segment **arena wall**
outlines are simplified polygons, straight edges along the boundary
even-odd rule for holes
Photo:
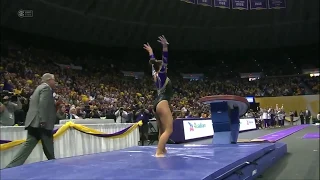
[[[311,95],[291,96],[269,97],[256,97],[255,100],[258,103],[260,103],[260,107],[263,108],[271,107],[275,108],[275,107],[277,103],[280,108],[283,104],[286,112],[298,110],[298,114],[300,110],[306,111],[305,110],[307,107],[311,112],[314,117],[319,113],[319,94],[317,95]]]

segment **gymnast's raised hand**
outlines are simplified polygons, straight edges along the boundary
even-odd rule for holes
[[[149,44],[148,42],[146,45],[145,43],[143,48],[149,53],[149,56],[152,56],[153,55],[153,51],[150,45]]]
[[[169,45],[169,44],[164,35],[158,37],[158,43],[159,41],[162,45],[166,46]]]

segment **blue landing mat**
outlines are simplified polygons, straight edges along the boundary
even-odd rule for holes
[[[30,164],[8,169],[4,169],[0,171],[0,180],[17,179],[31,180],[44,179],[48,180],[69,179],[137,179],[162,179],[190,179],[195,180],[206,179],[215,179],[231,169],[248,161],[252,161],[262,156],[271,150],[275,149],[275,144],[271,143],[263,143],[259,144],[214,145],[168,145],[168,156],[164,158],[154,158],[155,146],[143,146],[128,148],[123,150],[61,159]]]

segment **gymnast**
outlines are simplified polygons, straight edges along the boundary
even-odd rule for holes
[[[173,130],[173,119],[171,111],[169,105],[170,100],[173,95],[173,90],[172,85],[170,80],[167,76],[168,50],[168,42],[164,36],[160,36],[158,40],[162,45],[163,49],[162,60],[156,60],[151,47],[148,43],[144,44],[144,48],[149,54],[150,59],[149,62],[152,67],[152,74],[157,90],[157,96],[154,102],[153,107],[155,115],[159,129],[159,137],[158,146],[156,152],[155,157],[164,157],[167,152],[166,148],[166,144]]]

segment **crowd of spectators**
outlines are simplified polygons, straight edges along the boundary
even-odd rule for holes
[[[309,88],[311,88],[313,94],[319,94],[320,90],[319,77],[315,76],[308,78],[305,79],[305,82]]]
[[[1,56],[1,61],[0,70],[1,76],[0,91],[10,91],[17,95],[24,97],[29,98],[35,88],[40,82],[40,76],[47,72],[53,73],[58,84],[54,92],[54,96],[56,99],[58,112],[66,110],[68,111],[72,110],[74,117],[102,117],[113,118],[116,111],[122,108],[127,112],[132,114],[139,109],[147,109],[151,112],[153,98],[155,94],[153,83],[148,73],[142,78],[124,77],[120,70],[123,68],[113,64],[114,61],[101,57],[98,63],[86,58],[77,58],[73,59],[57,53],[48,53],[43,50],[39,50],[32,48],[10,50],[6,56]],[[313,93],[319,93],[319,86],[317,77],[312,78],[307,76],[297,76],[275,77],[263,78],[252,81],[248,81],[248,79],[234,78],[230,80],[205,78],[201,80],[196,80],[184,79],[180,76],[170,76],[173,82],[175,93],[171,105],[175,116],[180,117],[205,117],[209,116],[209,111],[207,107],[198,102],[198,98],[209,95],[228,94],[243,96],[274,96],[301,95]],[[61,67],[56,63],[63,63],[65,64],[81,62],[82,70],[76,70],[67,66]],[[27,102],[25,102],[24,110],[27,111]],[[68,117],[62,116],[58,116],[62,119]],[[132,115],[131,120],[134,119]]]

